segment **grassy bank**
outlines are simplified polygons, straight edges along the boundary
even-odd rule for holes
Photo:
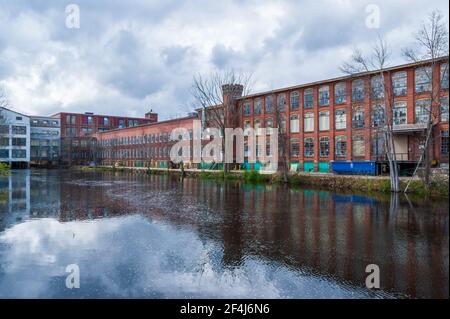
[[[11,173],[9,165],[8,165],[4,163],[0,163],[0,176],[9,176]]]
[[[288,180],[288,185],[292,187],[297,187],[304,186],[339,191],[347,191],[370,194],[377,193],[390,194],[390,181],[388,177],[357,176],[347,176],[327,174],[300,174],[290,174]],[[220,181],[227,180],[241,181],[252,184],[281,184],[284,182],[279,174],[261,174],[257,171],[234,171],[227,173],[220,171],[198,171],[186,170],[186,177]],[[449,190],[449,182],[447,177],[443,176],[436,176],[432,178],[432,184],[431,188],[428,192],[420,179],[413,180],[409,188],[408,193],[418,196],[423,197],[448,198]],[[171,175],[180,176],[180,171],[178,170],[139,168],[140,169],[130,168],[96,167],[82,167],[82,171],[107,172],[138,172],[151,175]],[[403,178],[400,184],[402,190],[406,187],[407,179]]]
[[[292,175],[289,180],[289,184],[294,186],[311,185],[332,190],[353,191],[368,193],[372,193],[376,192],[385,194],[390,193],[390,181],[388,177],[347,176],[331,175],[326,175],[322,176],[318,175]],[[429,191],[427,190],[421,180],[413,180],[409,186],[408,193],[424,197],[427,196],[441,198],[448,198],[449,190],[449,184],[448,179],[436,177],[433,179],[431,187]],[[400,183],[400,187],[402,191],[405,189],[407,183],[407,179],[401,179]]]

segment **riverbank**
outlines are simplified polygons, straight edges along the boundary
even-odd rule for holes
[[[4,163],[0,163],[0,176],[9,176],[11,172],[9,165],[8,165]]]
[[[305,186],[310,186],[317,187],[329,190],[342,191],[354,191],[360,193],[381,193],[386,194],[390,193],[390,181],[388,176],[337,175],[330,173],[313,173],[295,172],[288,175],[288,185],[292,187]],[[248,183],[283,184],[282,178],[279,174],[267,173],[260,173],[257,171],[231,171],[228,173],[216,170],[208,170],[186,169],[185,176],[189,177],[216,180],[240,180]],[[428,192],[419,178],[415,178],[411,183],[409,187],[408,193],[419,196],[437,198],[449,198],[449,183],[448,176],[438,174],[433,176],[431,189]],[[105,172],[109,171],[122,172],[140,172],[145,174],[166,175],[173,175],[180,176],[181,172],[179,169],[144,168],[100,166],[102,167],[77,167],[73,169],[80,169],[84,171]],[[402,191],[405,188],[408,181],[408,177],[400,177],[400,187]]]

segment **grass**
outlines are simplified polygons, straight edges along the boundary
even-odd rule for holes
[[[318,187],[328,190],[348,191],[362,193],[373,194],[377,193],[382,194],[390,194],[390,181],[388,177],[382,178],[373,178],[362,176],[317,175],[289,174],[288,185],[293,188],[301,186]],[[280,174],[268,175],[270,174],[262,174],[254,170],[247,170],[240,173],[232,172],[226,173],[222,171],[208,171],[186,172],[186,177],[191,177],[209,180],[222,181],[226,180],[231,181],[242,181],[249,184],[281,184],[283,181]],[[414,180],[410,185],[408,193],[419,197],[448,198],[449,192],[449,183],[447,178],[434,178],[431,186],[428,191],[421,180]],[[134,171],[131,169],[104,167],[82,167],[83,171],[95,171],[99,172],[110,171]],[[154,175],[179,175],[179,172],[166,170],[155,170],[150,168],[141,172],[145,174]],[[405,180],[399,184],[402,191],[406,186]]]
[[[11,172],[9,165],[8,165],[4,163],[0,163],[0,176],[10,176]]]

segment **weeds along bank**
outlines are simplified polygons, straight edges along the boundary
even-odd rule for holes
[[[347,191],[354,191],[360,193],[381,193],[386,194],[390,193],[390,182],[389,177],[381,176],[377,177],[369,176],[357,176],[324,174],[297,173],[289,175],[287,184],[292,187],[306,186],[328,190]],[[207,179],[219,181],[224,180],[233,180],[256,184],[260,183],[271,184],[284,184],[283,180],[281,176],[277,174],[262,174],[257,171],[234,171],[227,173],[221,171],[195,170],[185,170],[185,177]],[[421,197],[448,198],[449,194],[449,180],[447,175],[433,175],[432,182],[430,190],[427,190],[420,179],[413,180],[409,187],[408,193]],[[153,175],[170,175],[181,176],[180,170],[146,168],[82,167],[77,168],[87,172],[130,172]],[[400,184],[402,191],[405,187],[407,182],[407,178],[402,178]]]
[[[4,163],[0,163],[0,177],[3,176],[9,176],[11,172],[10,169],[9,165],[8,165]]]

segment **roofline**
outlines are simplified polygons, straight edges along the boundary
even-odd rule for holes
[[[341,81],[378,73],[380,69],[376,70],[358,73],[349,75],[317,81],[307,83],[293,86],[286,87],[278,89],[265,91],[247,95],[238,98],[237,100],[243,100],[269,94],[271,94],[298,89],[305,88],[327,83]],[[389,72],[395,70],[416,66],[432,63],[433,59],[429,59],[395,66],[385,68],[383,72]],[[437,58],[436,61],[441,61],[448,60],[449,56],[448,55]]]
[[[29,118],[32,116],[24,114],[13,110],[5,107],[0,107],[0,109],[2,109],[18,114]]]
[[[123,131],[131,129],[148,127],[153,126],[160,124],[165,124],[171,122],[181,121],[191,119],[196,119],[196,118],[191,116],[188,116],[179,118],[175,119],[171,119],[157,122],[148,123],[135,126],[122,128],[118,128],[102,132],[97,132],[94,134],[104,134],[114,132]]]
[[[128,119],[139,120],[150,120],[150,119],[143,117],[135,117],[121,116],[111,115],[95,114],[91,114],[72,112],[59,112],[50,116],[50,117],[54,117],[61,114],[78,115],[92,116],[105,117],[124,118]],[[154,113],[157,114],[158,116],[158,113]]]

